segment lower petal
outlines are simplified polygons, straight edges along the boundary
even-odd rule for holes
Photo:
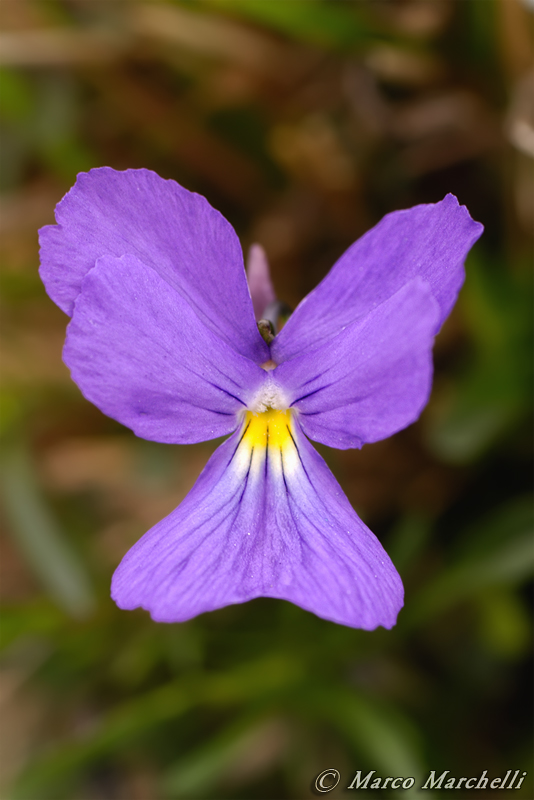
[[[242,428],[215,452],[190,493],[176,510],[154,527],[126,555],[113,577],[112,596],[122,609],[146,608],[156,621],[178,622],[217,608],[263,596],[288,600],[326,619],[348,626],[373,629],[379,625],[391,628],[404,601],[401,579],[378,540],[357,516],[326,464],[304,437],[291,413],[271,410],[259,415],[247,414]]]

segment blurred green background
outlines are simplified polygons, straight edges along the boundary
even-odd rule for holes
[[[354,796],[344,790],[357,769],[424,780],[430,769],[458,776],[503,776],[508,769],[530,772],[521,789],[498,796],[533,797],[530,749],[532,548],[531,463],[531,261],[534,197],[533,6],[516,0],[196,0],[177,2],[107,0],[2,0],[0,49],[3,367],[1,488],[5,534],[1,541],[0,797],[4,800],[304,799],[313,797],[313,779],[328,766],[341,770],[341,782],[330,796]],[[66,318],[47,297],[38,278],[37,228],[53,221],[53,209],[80,171],[102,165],[150,168],[202,194],[233,223],[245,247],[258,240],[267,251],[278,296],[295,307],[348,245],[389,211],[454,194],[487,229],[468,260],[466,288],[436,343],[433,399],[417,424],[389,440],[352,452],[321,450],[358,512],[382,540],[406,583],[406,605],[394,630],[366,632],[335,626],[283,601],[265,599],[224,609],[180,625],[157,625],[143,612],[120,612],[109,599],[110,576],[129,545],[183,499],[215,445],[174,447],[144,442],[85,402],[60,359]],[[494,791],[477,790],[477,798],[495,797]],[[440,796],[400,791],[403,797]],[[397,797],[388,790],[364,796]]]

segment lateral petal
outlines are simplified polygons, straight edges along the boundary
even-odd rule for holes
[[[239,416],[266,378],[266,371],[236,352],[201,321],[189,303],[151,268],[132,256],[117,258],[104,256],[84,278],[67,331],[64,359],[83,394],[106,414],[128,426],[140,437],[166,443],[189,443],[207,440],[231,433],[239,423]]]
[[[288,600],[324,618],[345,625],[370,629],[393,626],[404,599],[401,579],[381,545],[356,514],[323,460],[306,440],[290,412],[270,411],[260,415],[248,414],[241,429],[215,452],[190,493],[178,508],[148,532],[126,555],[113,576],[112,597],[122,609],[145,608],[157,622],[179,622],[213,609],[263,596]]]
[[[50,297],[70,316],[84,277],[101,256],[133,255],[152,268],[192,305],[204,323],[244,356],[261,363],[269,357],[267,346],[258,332],[247,285],[241,248],[232,226],[202,197],[183,188],[174,181],[161,179],[155,172],[144,169],[118,171],[106,167],[79,174],[75,185],[56,207],[57,224],[44,227],[40,232],[41,256],[41,276]]]
[[[272,377],[281,387],[291,407],[297,409],[302,430],[312,439],[337,448],[360,447],[364,444],[385,438],[402,429],[416,420],[427,402],[431,387],[432,373],[432,347],[439,314],[439,308],[428,285],[419,278],[407,284],[385,302],[318,348],[284,363],[274,370]]]
[[[449,314],[464,280],[464,260],[470,248],[483,232],[483,226],[472,220],[465,206],[460,206],[456,198],[449,194],[439,203],[419,206],[388,214],[373,228],[358,240],[343,254],[320,284],[302,301],[271,345],[271,356],[278,365],[310,349],[314,349],[396,293],[404,285],[418,276],[426,281],[439,305],[438,328]]]

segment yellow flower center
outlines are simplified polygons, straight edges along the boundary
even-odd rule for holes
[[[245,415],[243,443],[255,448],[271,448],[283,449],[292,442],[291,430],[291,412],[270,408],[265,411],[257,414],[249,411]]]

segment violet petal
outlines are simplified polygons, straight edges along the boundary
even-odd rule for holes
[[[301,427],[310,438],[336,448],[360,447],[364,444],[385,438],[402,429],[416,420],[428,400],[432,377],[432,346],[440,309],[426,282],[415,278],[385,302],[320,347],[282,364],[271,374],[274,381],[281,387],[291,406],[298,410]]]
[[[272,358],[279,364],[311,348],[316,348],[394,294],[410,280],[420,277],[427,281],[440,307],[438,328],[451,310],[464,279],[464,260],[471,246],[480,236],[483,229],[480,224],[472,220],[466,208],[459,205],[456,198],[449,194],[440,203],[418,206],[386,215],[377,225],[358,240],[343,254],[320,284],[304,299],[271,345]]]
[[[257,438],[240,431],[217,449],[188,496],[175,511],[152,528],[126,555],[113,576],[112,597],[122,609],[146,608],[157,622],[178,622],[217,608],[261,596],[285,599],[319,616],[341,624],[368,629],[393,626],[403,602],[402,584],[394,566],[376,538],[357,516],[321,457],[316,453],[293,421],[288,423],[292,433],[270,432],[261,447]]]
[[[266,378],[266,371],[236,352],[201,321],[187,301],[152,269],[133,256],[118,258],[104,256],[84,278],[67,333],[64,358],[83,394],[106,414],[131,428],[140,437],[166,443],[187,443],[203,441],[231,433],[239,423],[239,416]]]
[[[251,245],[248,255],[246,271],[248,284],[254,310],[256,320],[262,319],[265,311],[268,306],[276,300],[276,296],[271,282],[269,265],[266,254],[262,246],[256,243]]]
[[[268,349],[257,329],[246,281],[241,248],[232,226],[200,195],[190,192],[171,180],[165,180],[146,169],[118,171],[105,167],[79,174],[75,185],[55,208],[58,225],[46,226],[40,230],[41,260],[40,274],[50,297],[70,316],[83,278],[101,256],[133,255],[152,268],[189,302],[206,325],[216,332],[241,354],[260,363],[269,358]]]

